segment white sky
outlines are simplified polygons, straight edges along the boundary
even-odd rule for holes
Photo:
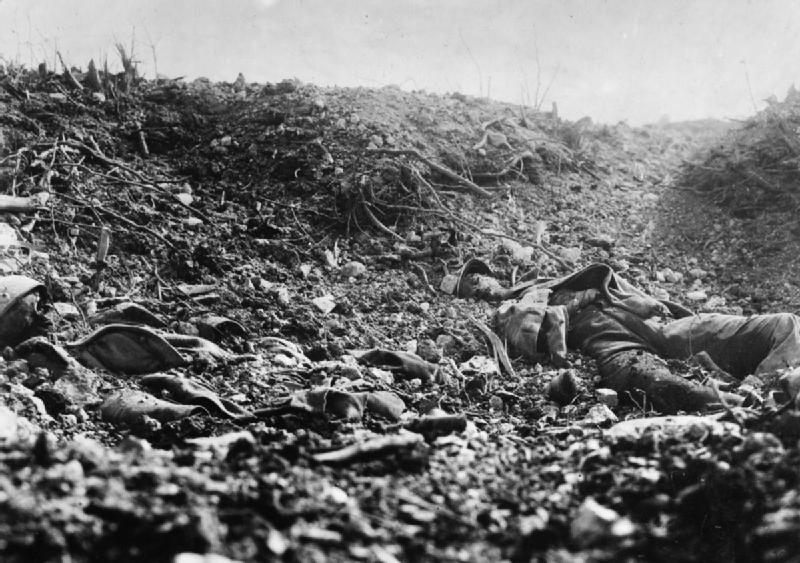
[[[746,77],[748,73],[756,105],[772,93],[782,98],[789,86],[800,79],[800,2],[793,0],[175,0],[0,0],[0,56],[28,64],[53,60],[56,44],[70,63],[84,68],[89,58],[113,60],[115,38],[129,44],[133,34],[144,74],[153,76],[153,44],[160,74],[233,81],[241,70],[249,81],[276,81],[291,77],[322,85],[399,86],[436,92],[458,91],[515,102],[533,101],[537,84],[536,53],[541,63],[541,91],[560,68],[543,108],[549,109],[551,100],[557,101],[561,115],[574,119],[587,115],[599,121],[611,122],[626,119],[633,124],[657,120],[666,113],[674,120],[707,117],[743,117],[754,113]]]

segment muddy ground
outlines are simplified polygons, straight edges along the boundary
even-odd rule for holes
[[[125,302],[136,302],[158,316],[172,333],[213,338],[229,355],[200,353],[167,373],[192,379],[255,416],[236,419],[208,407],[171,420],[146,415],[114,420],[102,407],[117,392],[147,390],[140,375],[124,375],[95,364],[63,375],[8,347],[0,368],[0,552],[6,561],[170,561],[181,553],[212,554],[240,561],[529,561],[784,561],[800,553],[799,416],[791,409],[779,412],[769,403],[679,425],[617,426],[617,422],[655,417],[645,404],[601,407],[592,359],[571,352],[567,368],[515,358],[513,375],[498,367],[478,322],[491,324],[492,304],[453,297],[447,283],[470,256],[487,262],[505,285],[532,270],[549,277],[602,261],[648,292],[702,310],[742,313],[800,310],[794,228],[787,210],[732,215],[681,182],[684,166],[723,135],[730,124],[705,122],[638,128],[567,122],[551,114],[481,99],[384,90],[320,88],[291,81],[266,85],[196,81],[106,81],[99,92],[47,72],[7,68],[0,81],[0,188],[12,195],[50,194],[36,211],[4,214],[25,247],[22,259],[5,266],[44,283],[49,293],[47,339],[60,346],[92,334],[94,314]],[[416,353],[430,364],[414,374],[357,361],[358,351],[378,349]],[[563,405],[548,400],[547,384],[568,372],[577,380],[576,396]],[[111,235],[108,257],[99,265],[96,254],[103,227]],[[671,367],[688,377],[703,378],[702,368],[676,363]],[[207,332],[208,314],[228,318],[220,330]],[[382,396],[381,408],[363,400]]]

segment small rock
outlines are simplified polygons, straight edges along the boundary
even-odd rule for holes
[[[451,274],[447,274],[449,275],[444,276],[440,285],[440,291],[447,294],[451,295],[455,292],[458,281],[458,276]]]
[[[703,290],[697,290],[693,291],[687,292],[685,296],[688,300],[697,302],[701,301],[705,301],[707,298],[707,293]]]
[[[605,388],[598,388],[595,392],[596,398],[600,403],[612,408],[618,406],[619,400],[617,392],[611,389]]]
[[[436,342],[429,338],[418,340],[416,354],[418,355],[427,361],[433,363],[438,363],[442,357],[441,351]]]
[[[387,385],[393,385],[395,381],[393,373],[390,371],[375,367],[368,367],[367,370],[367,375]]]
[[[323,490],[322,497],[324,501],[330,502],[334,504],[346,504],[349,500],[349,495],[342,489],[338,487],[334,486],[328,486]]]
[[[382,147],[384,144],[384,140],[381,136],[376,134],[371,136],[370,139],[371,144],[373,144],[376,148],[378,147]]]
[[[670,296],[669,292],[664,289],[659,287],[652,290],[652,296],[659,300],[666,300],[666,301],[670,300]]]
[[[487,374],[496,375],[500,373],[499,367],[493,358],[477,355],[464,362],[459,367],[460,371],[467,373]]]
[[[665,282],[670,283],[680,283],[683,279],[683,274],[679,272],[676,272],[669,268],[665,268],[662,272],[663,277]]]
[[[352,261],[347,263],[342,267],[340,271],[343,277],[348,278],[358,278],[364,275],[367,271],[367,267],[363,263],[356,261]]]
[[[615,240],[609,235],[599,235],[593,236],[586,239],[586,244],[606,250],[610,250],[615,244]]]
[[[347,120],[344,118],[339,118],[336,123],[336,127],[340,129],[343,129],[347,127]]]
[[[442,334],[437,337],[435,341],[437,348],[441,350],[445,354],[452,353],[454,347],[456,342],[454,337],[448,334]]]
[[[489,405],[492,410],[499,411],[503,411],[504,403],[503,399],[496,395],[493,395],[489,401]]]
[[[67,320],[79,320],[81,317],[81,313],[75,305],[71,303],[62,302],[52,303],[53,307],[58,314],[63,318]]]
[[[280,305],[286,306],[291,303],[291,296],[288,289],[284,286],[278,287],[275,291],[275,295],[277,300]]]
[[[188,552],[183,552],[174,556],[171,563],[237,563],[236,561],[221,555],[211,553],[203,554]]]
[[[18,415],[13,411],[4,405],[0,405],[0,444],[5,444],[21,442],[33,444],[39,433],[38,427],[23,416]]]
[[[623,518],[615,511],[599,504],[589,496],[578,509],[575,518],[571,523],[570,530],[573,541],[582,548],[597,544],[605,539],[626,537],[634,532],[633,524],[627,518]]]
[[[708,297],[708,301],[704,305],[704,309],[711,310],[720,308],[726,306],[727,302],[725,298],[720,296],[714,296]]]
[[[279,531],[271,527],[270,527],[266,542],[268,548],[274,555],[281,556],[289,549],[290,545],[285,536]]]
[[[251,279],[251,283],[256,290],[265,292],[271,290],[275,284],[263,278],[256,276]]]
[[[601,403],[591,407],[584,419],[584,423],[602,426],[606,424],[610,424],[618,421],[618,417],[614,413],[606,404]]]
[[[562,248],[559,253],[561,257],[571,263],[576,264],[580,260],[581,256],[581,249],[576,247]]]
[[[84,477],[84,472],[83,467],[78,460],[74,459],[65,463],[53,465],[45,473],[45,479],[52,482],[63,483],[76,484],[82,481]]]
[[[349,118],[350,123],[354,124],[358,124],[360,121],[360,117],[356,114],[354,113],[350,115]]]
[[[184,193],[182,192],[180,193],[173,194],[173,197],[184,205],[188,206],[192,204],[195,198],[189,193]]]
[[[309,264],[300,264],[299,269],[300,273],[303,278],[308,278],[311,273],[313,267]]]
[[[313,299],[312,302],[323,314],[327,314],[331,312],[336,307],[336,303],[334,297],[330,294],[326,294],[326,295]]]
[[[508,145],[508,140],[505,134],[497,132],[489,131],[487,134],[487,141],[490,146],[496,147]]]
[[[391,146],[395,146],[396,144],[396,139],[391,135],[387,135],[384,141],[386,145]]]
[[[563,406],[569,404],[578,394],[578,382],[574,370],[561,370],[549,383],[547,387],[547,398]]]
[[[701,280],[705,278],[708,274],[705,270],[698,268],[692,268],[687,272],[690,279],[695,280]]]
[[[78,417],[73,414],[61,414],[61,424],[68,428],[75,428],[78,424]]]
[[[503,238],[501,244],[502,248],[511,255],[512,262],[520,264],[530,262],[534,251],[533,247],[528,246],[524,246],[513,240]]]

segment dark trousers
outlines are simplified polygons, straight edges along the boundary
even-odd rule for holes
[[[657,329],[657,337],[650,347],[659,354],[642,348],[619,351],[610,348],[610,353],[603,353],[601,345],[594,350],[604,385],[637,402],[645,401],[661,412],[671,413],[681,410],[700,410],[710,403],[717,402],[718,398],[713,389],[696,384],[670,372],[663,360],[659,357],[686,359],[700,352],[706,352],[720,368],[740,379],[749,374],[763,375],[784,368],[800,365],[800,317],[784,313],[746,317],[718,314],[702,314],[673,321]]]

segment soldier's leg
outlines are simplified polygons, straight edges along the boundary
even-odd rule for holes
[[[598,365],[602,379],[601,384],[614,390],[624,399],[626,397],[639,404],[644,403],[663,413],[671,414],[681,410],[688,411],[704,410],[710,405],[720,402],[714,390],[683,378],[671,372],[663,360],[654,354],[641,350],[629,350],[615,353],[598,360]],[[723,392],[722,397],[734,403],[740,402],[740,397]]]
[[[701,314],[674,321],[662,328],[663,341],[661,353],[666,357],[687,358],[704,350],[724,370],[740,379],[749,374],[761,374],[773,372],[779,369],[800,365],[800,319],[793,314],[781,313],[747,317],[718,314]]]

